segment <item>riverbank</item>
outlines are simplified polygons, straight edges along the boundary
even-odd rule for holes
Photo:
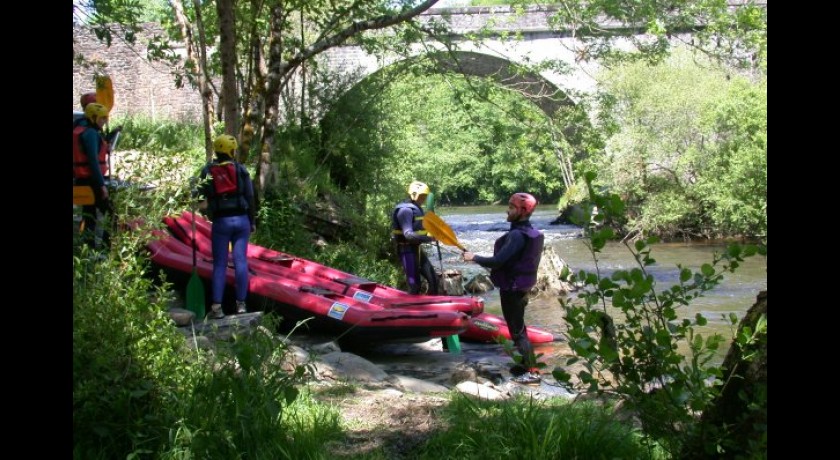
[[[291,369],[297,365],[305,365],[312,370],[304,389],[311,392],[314,398],[337,409],[346,428],[344,438],[328,448],[338,458],[357,458],[371,451],[382,451],[391,459],[405,458],[446,425],[441,413],[454,397],[464,396],[470,398],[501,401],[523,396],[541,400],[548,398],[574,399],[578,394],[558,383],[550,374],[544,374],[540,386],[530,386],[513,383],[507,365],[510,361],[499,345],[489,344],[462,343],[462,353],[455,354],[442,351],[440,338],[413,343],[391,342],[344,350],[328,336],[298,333],[280,337],[290,344],[286,365]],[[178,330],[184,334],[188,346],[211,350],[238,335],[269,332],[259,326],[262,312],[255,312],[180,326]],[[173,307],[169,313],[181,322],[191,312]]]

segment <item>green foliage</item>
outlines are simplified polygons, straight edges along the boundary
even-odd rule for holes
[[[215,354],[188,348],[183,335],[175,330],[166,310],[172,286],[166,283],[155,284],[145,254],[140,248],[143,231],[119,235],[109,256],[101,260],[82,247],[74,258],[73,396],[74,438],[74,458],[244,458],[323,458],[325,443],[340,434],[338,417],[335,411],[312,401],[308,394],[302,395],[297,389],[307,376],[308,368],[283,364],[288,351],[287,342],[267,332],[276,329],[276,320],[266,316],[259,333],[248,335],[235,334],[228,347],[217,343]]]
[[[140,29],[138,24],[143,16],[143,2],[139,0],[76,0],[73,7],[73,15],[74,23],[84,24],[91,28],[98,39],[110,46],[115,38],[122,39],[129,43],[135,43],[137,33]],[[114,27],[119,23],[124,27]]]
[[[717,139],[717,154],[708,158],[705,173],[697,184],[698,194],[704,197],[709,209],[708,214],[712,221],[725,233],[754,235],[762,237],[766,241],[767,229],[767,83],[765,79],[754,85],[741,80],[735,81],[705,121],[719,135]]]
[[[699,313],[692,318],[681,315],[682,307],[718,285],[726,272],[733,272],[745,258],[767,251],[762,247],[733,245],[696,271],[680,266],[679,284],[661,289],[645,268],[655,263],[651,247],[659,240],[655,237],[638,239],[634,244],[624,242],[638,264],[636,268],[615,271],[608,279],[599,275],[596,256],[613,235],[611,228],[601,225],[625,211],[618,196],[598,193],[592,185],[596,174],[585,175],[590,195],[588,210],[582,221],[590,249],[596,261],[596,271],[591,273],[583,271],[569,276],[569,282],[583,283],[577,300],[561,299],[569,327],[570,346],[586,368],[577,376],[585,389],[592,392],[609,391],[624,399],[639,416],[645,433],[673,454],[680,452],[682,445],[696,427],[695,414],[707,408],[728,379],[712,361],[723,339],[716,334],[706,338],[693,329],[706,323],[706,319]],[[568,381],[570,377],[564,370],[553,373],[560,380]],[[680,343],[688,345],[686,356],[677,350]],[[596,206],[599,212],[594,216],[592,211]]]
[[[443,413],[447,428],[433,436],[423,448],[418,457],[423,459],[444,458],[472,459],[511,458],[553,459],[558,458],[617,459],[647,459],[664,458],[659,450],[648,446],[629,424],[617,421],[611,407],[591,402],[571,403],[559,398],[542,401],[520,397],[512,401],[497,402],[484,400],[475,400],[459,395],[454,397]]]
[[[169,433],[169,451],[164,453],[163,458],[181,458],[188,454],[192,458],[322,458],[325,442],[336,436],[340,429],[338,414],[333,410],[312,402],[308,394],[301,394],[298,389],[308,372],[307,367],[282,364],[288,352],[288,343],[268,331],[277,329],[276,321],[269,316],[264,318],[264,327],[247,336],[234,335],[229,347],[217,346],[215,356],[193,375],[190,401],[179,406],[178,420]]]
[[[171,321],[164,312],[162,303],[166,298],[164,286],[153,288],[150,280],[142,275],[146,265],[132,254],[134,249],[128,244],[102,262],[97,262],[85,248],[74,259],[73,310],[73,425],[75,458],[107,458],[124,457],[128,452],[161,442],[162,429],[174,420],[167,408],[176,392],[190,375],[191,367],[178,356],[184,341],[170,325]],[[150,292],[158,301],[150,301]]]
[[[425,73],[425,63],[420,60],[384,70],[354,88],[335,106],[322,123],[327,141],[327,160],[336,182],[353,190],[366,190],[374,203],[386,202],[390,206],[403,197],[405,185],[416,179],[428,182],[442,203],[491,203],[503,199],[516,190],[527,189],[549,202],[557,198],[563,185],[545,114],[518,94],[513,94],[490,80],[474,79],[467,81],[455,75],[429,75]]]
[[[312,246],[309,233],[303,228],[303,217],[299,208],[292,199],[276,195],[263,201],[257,215],[257,232],[251,236],[250,241],[255,244],[279,250],[302,257],[306,257],[312,255]]]
[[[584,59],[602,59],[610,61],[622,61],[643,60],[650,63],[661,62],[672,50],[675,35],[691,33],[690,45],[702,53],[720,62],[724,62],[737,67],[766,71],[767,35],[767,7],[751,2],[745,2],[735,5],[719,0],[695,0],[673,4],[665,4],[652,0],[642,0],[630,3],[619,0],[574,0],[562,2],[550,19],[556,29],[574,30],[576,38],[582,41],[578,57]],[[636,48],[628,52],[615,37],[627,37]],[[603,25],[605,21],[623,26],[605,31]],[[645,37],[634,36],[640,27],[645,31]],[[561,3],[556,0],[547,3]]]
[[[604,111],[612,117],[604,124],[617,127],[607,142],[606,153],[595,162],[605,185],[627,202],[630,229],[670,237],[676,236],[713,238],[723,236],[766,237],[766,132],[766,80],[751,82],[742,77],[731,75],[686,52],[676,53],[663,64],[653,67],[640,63],[615,68],[605,74],[604,89],[613,96]]]
[[[119,149],[140,150],[162,154],[175,152],[198,151],[204,152],[204,134],[202,126],[193,122],[183,121],[175,121],[167,119],[155,119],[140,115],[121,119],[115,118],[110,121],[110,126],[123,126],[118,145]]]

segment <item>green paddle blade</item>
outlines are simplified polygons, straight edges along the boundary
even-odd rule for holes
[[[203,319],[205,315],[205,296],[204,287],[201,279],[194,269],[187,286],[186,291],[186,308],[190,311],[194,312],[197,320]]]

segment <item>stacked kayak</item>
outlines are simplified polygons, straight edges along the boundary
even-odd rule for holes
[[[422,340],[459,334],[467,329],[469,317],[465,313],[455,310],[433,310],[390,308],[364,302],[315,286],[304,286],[281,277],[252,272],[249,277],[249,305],[259,305],[277,310],[286,320],[296,321],[311,320],[306,324],[315,329],[337,334],[338,338],[350,341]],[[157,266],[185,274],[192,271],[192,247],[168,235],[160,235],[159,239],[151,240],[147,245],[151,259]],[[211,259],[200,253],[196,258],[196,271],[208,288],[213,269]],[[234,287],[234,271],[230,269],[226,275],[229,290]]]
[[[308,319],[311,327],[338,334],[344,340],[358,342],[373,342],[385,340],[421,340],[458,334],[463,341],[493,342],[501,338],[511,338],[506,323],[499,316],[483,313],[484,305],[482,298],[469,296],[425,295],[412,294],[305,259],[249,243],[247,250],[249,270],[249,308],[276,309],[285,319],[296,321]],[[147,245],[153,262],[181,279],[192,273],[192,244],[197,248],[196,270],[207,288],[212,274],[211,223],[198,215],[185,212],[176,216],[168,216],[163,220],[172,234],[159,233]],[[528,334],[533,344],[554,341],[553,333],[529,326]],[[234,280],[233,261],[229,258],[227,275],[228,291],[233,291]],[[191,229],[195,218],[195,232]]]

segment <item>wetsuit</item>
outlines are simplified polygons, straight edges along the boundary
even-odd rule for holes
[[[429,237],[423,227],[424,211],[419,205],[410,199],[406,199],[395,206],[392,215],[392,235],[397,247],[397,251],[405,273],[410,293],[419,294],[421,286],[421,276],[427,280],[429,286],[428,294],[439,294],[437,276],[431,263],[425,253],[421,248],[421,244],[430,242],[434,239]]]

